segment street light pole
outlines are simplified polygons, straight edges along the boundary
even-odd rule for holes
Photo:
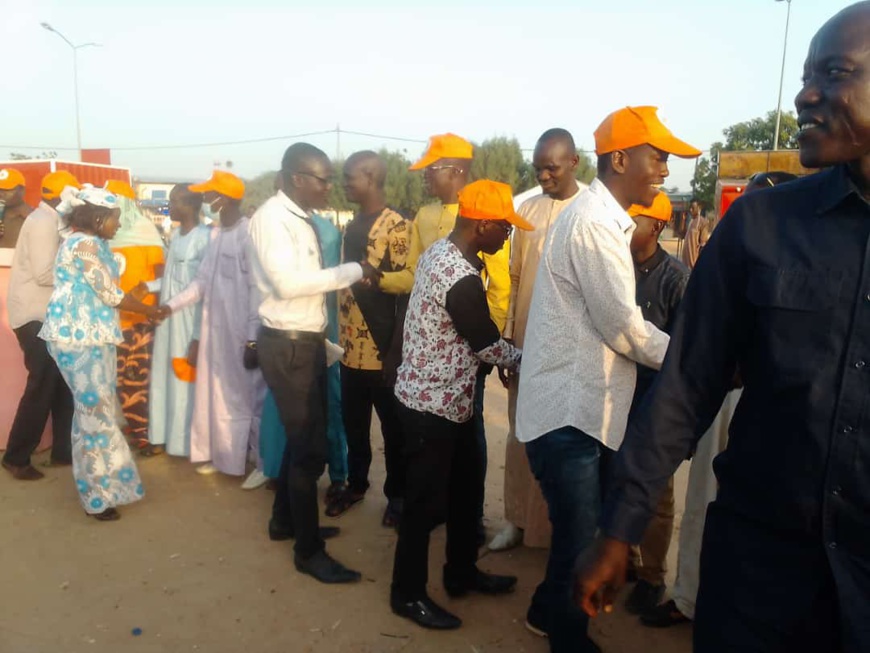
[[[785,30],[781,71],[776,117],[773,150],[775,151],[779,149],[779,140],[781,117],[781,107],[785,68],[786,60],[787,44],[789,29],[791,0],[776,0],[776,2],[781,2],[785,1],[787,4],[787,16]]]
[[[74,88],[75,110],[77,146],[80,161],[82,157],[82,145],[80,115],[78,78],[77,53],[79,49],[87,47],[99,47],[101,44],[91,42],[75,45],[65,36],[45,21],[39,24],[45,29],[56,34],[72,49],[73,55]]]

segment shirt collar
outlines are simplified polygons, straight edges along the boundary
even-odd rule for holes
[[[596,177],[590,185],[588,191],[600,197],[604,205],[617,223],[622,231],[628,233],[632,232],[636,226],[633,220],[614,197],[610,191],[602,181]]]
[[[867,206],[867,202],[850,176],[846,164],[840,164],[823,173],[828,177],[823,182],[820,189],[820,207],[817,213],[822,214],[830,212],[842,204],[850,196],[854,195]]]
[[[655,254],[646,261],[641,264],[635,264],[635,268],[637,272],[649,273],[663,263],[669,255],[662,247],[661,245],[658,245]]]
[[[467,257],[457,245],[448,236],[446,239],[450,245],[460,257],[469,262],[479,272],[484,269],[484,263],[479,255],[472,255],[471,257]]]
[[[281,189],[276,193],[276,197],[286,209],[301,219],[310,219],[309,214],[302,209],[288,196]]]

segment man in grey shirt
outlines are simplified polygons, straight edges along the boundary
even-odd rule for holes
[[[11,429],[2,465],[16,480],[39,480],[44,475],[31,465],[31,456],[40,442],[48,417],[52,417],[53,442],[50,461],[52,465],[68,465],[71,461],[71,425],[73,410],[72,396],[44,342],[38,337],[53,288],[55,258],[61,241],[61,231],[65,227],[55,208],[60,202],[60,192],[67,186],[79,187],[78,181],[68,171],[58,171],[44,176],[42,183],[42,202],[25,220],[19,233],[11,270],[8,297],[8,318],[23,353],[28,377]]]

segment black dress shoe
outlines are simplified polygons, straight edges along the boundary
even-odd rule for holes
[[[665,589],[664,585],[655,585],[643,580],[639,580],[634,587],[626,601],[625,606],[627,612],[636,615],[643,615],[655,609],[659,604],[663,597]]]
[[[283,541],[295,538],[295,529],[283,527],[277,524],[274,519],[270,519],[268,532],[270,540],[275,541]],[[340,527],[325,526],[319,528],[319,534],[321,539],[325,540],[333,538],[340,534]]]
[[[476,592],[489,595],[498,595],[512,592],[516,588],[517,577],[491,574],[476,569],[472,578],[461,581],[452,579],[445,575],[443,580],[445,589],[451,598],[457,598],[472,592]]]
[[[424,628],[439,630],[458,629],[463,622],[456,616],[437,605],[432,599],[426,596],[416,601],[403,601],[391,595],[390,603],[392,611],[397,615],[409,619]]]
[[[304,560],[297,555],[293,560],[298,571],[305,573],[326,584],[337,584],[358,582],[361,578],[361,574],[346,567],[329,556],[325,551],[322,550],[312,556]]]

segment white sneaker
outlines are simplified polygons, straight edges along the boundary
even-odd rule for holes
[[[488,549],[492,551],[505,551],[516,547],[522,544],[523,536],[523,530],[511,523],[507,523],[509,524],[493,538],[488,545]]]
[[[203,475],[211,475],[217,472],[218,470],[212,463],[208,462],[203,464],[196,468],[196,473]]]
[[[255,469],[240,486],[244,490],[251,490],[256,489],[264,485],[269,479],[262,471]]]

